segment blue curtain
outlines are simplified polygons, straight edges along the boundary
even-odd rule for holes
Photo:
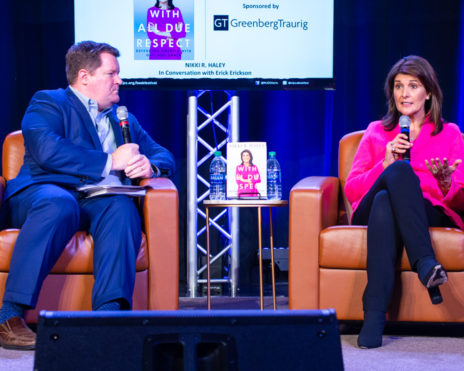
[[[366,128],[369,122],[382,117],[386,109],[383,86],[387,72],[398,59],[409,54],[416,54],[427,58],[437,71],[444,95],[444,118],[463,126],[464,110],[462,103],[464,92],[463,8],[460,0],[448,0],[444,3],[433,0],[335,0],[335,61],[336,91],[282,91],[238,92],[240,99],[240,132],[242,141],[267,141],[269,150],[275,150],[282,167],[284,197],[288,198],[291,187],[301,178],[312,175],[337,175],[338,142],[345,133]],[[0,64],[3,75],[0,101],[2,117],[0,135],[2,140],[8,132],[19,129],[22,115],[33,93],[38,90],[65,87],[64,58],[67,49],[73,42],[73,2],[64,0],[47,0],[25,1],[6,0],[0,13]],[[145,128],[157,141],[171,150],[176,157],[178,170],[174,180],[179,190],[181,226],[181,257],[185,252],[186,130],[187,91],[123,90],[120,101],[134,113]],[[275,212],[275,246],[288,246],[288,209],[282,209]],[[242,242],[244,249],[255,249]]]

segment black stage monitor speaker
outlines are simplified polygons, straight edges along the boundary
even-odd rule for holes
[[[65,370],[143,370],[223,371],[296,370],[343,370],[340,338],[336,316],[333,310],[302,311],[298,310],[229,310],[203,310],[185,311],[84,312],[50,312],[42,311],[39,318],[34,370],[42,371]]]

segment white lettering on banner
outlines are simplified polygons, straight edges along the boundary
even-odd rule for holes
[[[189,46],[190,39],[176,39],[178,40],[170,39],[165,39],[157,40],[159,39],[154,39],[152,45],[153,43],[153,47],[157,48],[158,47],[162,47],[160,48],[167,47],[172,48],[176,46],[180,48],[186,47],[190,47]],[[150,45],[150,40],[146,40],[147,47],[151,46]]]
[[[222,28],[227,26],[227,20],[218,18],[216,19],[214,19],[214,26],[218,28]]]
[[[177,32],[182,32],[183,30],[187,33],[191,32],[190,31],[190,24],[184,24],[181,22],[179,22],[174,24],[172,23],[167,23],[165,32],[171,32],[174,30]],[[158,28],[157,24],[153,24],[151,21],[147,26],[148,32],[152,32],[156,33],[163,32],[158,29]],[[145,28],[143,24],[140,24],[139,28],[138,28],[137,32],[146,32]]]
[[[150,9],[150,15],[151,17],[162,18],[178,18],[179,16],[180,15],[178,10],[156,10],[152,9],[151,11]],[[160,15],[161,13],[161,17]]]
[[[152,41],[149,39],[136,39],[136,47],[139,48],[145,47],[146,48],[150,48],[151,43],[155,48],[160,47],[164,47],[173,48],[176,46],[180,48],[188,48],[190,43],[190,39],[176,39],[178,40],[170,39],[155,39]]]
[[[169,23],[167,24],[166,25],[166,32],[171,32],[175,29],[176,32],[181,32],[183,30],[183,26],[185,26],[180,22],[174,25]],[[155,24],[155,28],[156,30],[156,26]],[[187,32],[188,32],[187,28],[186,31]]]

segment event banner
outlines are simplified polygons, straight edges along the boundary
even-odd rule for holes
[[[171,0],[167,1],[151,0],[75,0],[75,41],[90,40],[109,43],[120,50],[121,76],[127,85],[134,79],[138,79],[137,84],[143,84],[140,80],[147,79],[147,84],[152,84],[155,79],[284,79],[283,85],[306,84],[305,79],[333,79],[333,0],[252,0],[248,1],[226,0]],[[262,80],[256,80],[256,84],[260,84]]]

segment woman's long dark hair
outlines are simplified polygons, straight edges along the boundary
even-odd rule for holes
[[[442,108],[442,92],[435,72],[433,68],[427,60],[418,56],[410,55],[399,60],[391,69],[386,79],[384,89],[387,100],[388,110],[386,114],[382,119],[385,130],[390,131],[394,129],[398,123],[401,114],[396,107],[393,90],[394,89],[395,79],[398,74],[402,74],[411,75],[419,79],[428,94],[430,94],[430,99],[426,100],[425,105],[425,112],[431,121],[436,125],[432,135],[438,134],[443,129]]]
[[[253,156],[250,150],[246,149],[241,152],[241,165],[244,165],[243,160],[243,155],[244,153],[248,153],[250,157],[250,162],[249,160],[250,166],[254,166],[253,163]]]
[[[174,9],[175,5],[174,7],[173,0],[168,0],[168,9]],[[157,0],[155,6],[156,7],[160,8],[159,3],[161,1]]]

